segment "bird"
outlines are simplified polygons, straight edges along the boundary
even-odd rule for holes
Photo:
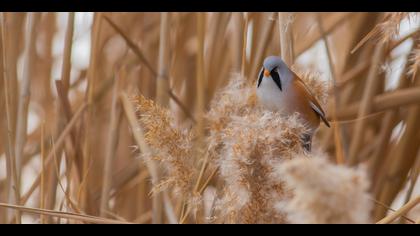
[[[324,111],[319,103],[308,87],[305,84],[302,79],[295,74],[279,56],[269,56],[264,59],[263,65],[259,73],[257,83],[257,91],[256,91],[258,100],[266,109],[277,112],[282,116],[290,116],[297,112],[309,131],[302,136],[302,145],[304,149],[309,152],[311,151],[312,141],[312,137],[320,125],[320,119],[324,122],[327,127],[330,127],[330,123],[327,119]]]

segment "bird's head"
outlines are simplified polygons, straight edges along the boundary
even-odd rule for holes
[[[282,92],[283,89],[282,84],[292,79],[293,78],[292,74],[290,70],[284,61],[278,56],[270,56],[264,59],[263,66],[259,74],[258,83],[258,88],[263,78],[272,78]]]

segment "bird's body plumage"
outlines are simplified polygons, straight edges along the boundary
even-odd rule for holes
[[[311,101],[316,104],[318,104],[315,98],[314,100],[312,95],[307,92],[304,84],[299,79],[293,80],[290,84],[286,85],[283,82],[283,90],[281,93],[275,82],[270,78],[264,78],[261,83],[257,91],[257,95],[260,101],[267,109],[278,112],[282,115],[286,116],[291,115],[296,112],[300,114],[305,121],[312,132],[316,130],[319,125],[320,121],[320,117],[312,108],[310,104]]]
[[[297,113],[299,114],[304,123],[308,128],[308,133],[304,138],[304,148],[310,151],[311,138],[319,126],[321,119],[329,128],[329,123],[325,117],[325,113],[319,103],[302,80],[292,71],[287,66],[281,59],[282,58],[272,56],[265,59],[264,65],[259,75],[257,86],[257,97],[264,107],[270,110],[275,111],[284,116],[288,116]]]

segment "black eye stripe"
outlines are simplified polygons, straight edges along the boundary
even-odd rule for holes
[[[259,87],[262,81],[263,77],[264,68],[262,68],[259,75],[257,87]]]
[[[280,91],[282,91],[282,87],[280,77],[278,73],[274,68],[270,73],[271,76],[278,87],[279,87]]]

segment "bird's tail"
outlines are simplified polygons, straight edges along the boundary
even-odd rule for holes
[[[306,134],[304,134],[302,138],[302,145],[305,150],[309,152],[311,151],[312,135]]]

